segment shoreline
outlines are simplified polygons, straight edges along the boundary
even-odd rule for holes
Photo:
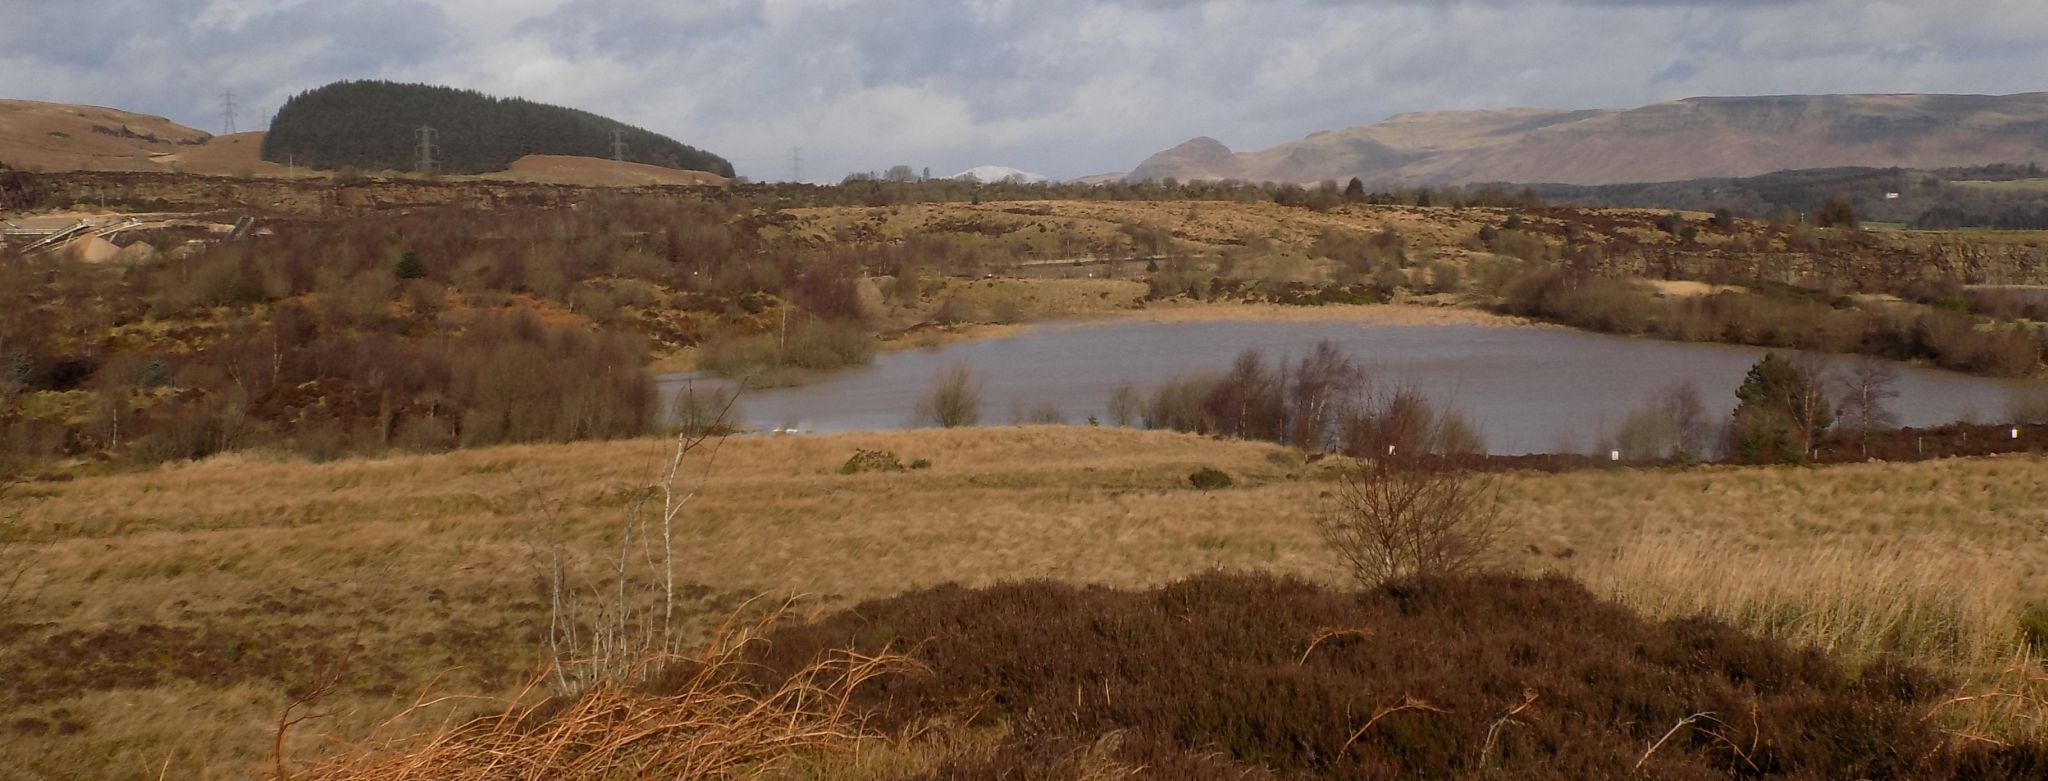
[[[1014,323],[975,323],[952,325],[918,323],[877,338],[879,352],[935,348],[960,342],[1012,338],[1040,328],[1095,325],[1120,322],[1183,323],[1212,322],[1319,322],[1402,327],[1461,326],[1555,329],[1568,327],[1514,316],[1502,315],[1474,307],[1421,304],[1330,304],[1311,306],[1236,303],[1160,304],[1138,308],[1059,313],[1046,318]],[[653,359],[647,369],[653,375],[695,372],[695,348],[687,348]]]
[[[1330,304],[1315,306],[1227,303],[1223,304],[1171,304],[1139,308],[1070,313],[1018,323],[983,323],[952,326],[914,326],[880,341],[882,351],[935,347],[964,341],[1010,338],[1041,328],[1099,325],[1123,322],[1176,323],[1241,322],[1339,323],[1360,325],[1406,327],[1461,326],[1574,330],[1565,326],[1495,313],[1472,307],[1414,304]]]

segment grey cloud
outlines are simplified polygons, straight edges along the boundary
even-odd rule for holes
[[[233,24],[203,18],[206,7],[243,0],[92,0],[64,3],[0,2],[26,23],[0,25],[0,81],[37,98],[122,105],[212,127],[220,89],[232,85],[252,107],[339,78],[387,77],[437,82],[564,103],[633,121],[728,155],[751,177],[785,176],[789,146],[803,146],[807,176],[824,179],[901,162],[945,172],[996,162],[1063,177],[1131,166],[1145,155],[1200,134],[1248,150],[1405,111],[1527,105],[1566,107],[1625,106],[1698,94],[1861,91],[2009,92],[2037,88],[2032,76],[2048,66],[2048,10],[2029,0],[1982,0],[1945,6],[1901,0],[1299,0],[982,0],[970,4],[906,0],[586,0],[432,4],[409,1],[255,3]]]

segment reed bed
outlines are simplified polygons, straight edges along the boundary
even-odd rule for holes
[[[1974,568],[1972,558],[1952,549],[1917,549],[1895,544],[1841,543],[1784,550],[1744,549],[1703,536],[1663,535],[1641,538],[1624,546],[1610,562],[1584,568],[1578,576],[1596,591],[1652,616],[1705,614],[1758,633],[1865,660],[1888,654],[1996,670],[2021,648],[2015,613],[2021,601],[2016,581]]]

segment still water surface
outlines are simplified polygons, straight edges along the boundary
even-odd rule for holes
[[[1107,422],[1108,401],[1115,385],[1128,382],[1143,390],[1187,373],[1225,370],[1240,351],[1256,348],[1272,358],[1302,356],[1318,341],[1331,340],[1366,368],[1375,390],[1414,388],[1440,405],[1461,408],[1496,454],[1587,450],[1617,429],[1626,416],[1673,382],[1696,381],[1711,410],[1723,415],[1735,405],[1734,390],[1764,349],[1617,337],[1551,328],[1377,325],[1352,323],[1223,321],[1188,323],[1109,322],[1042,325],[1010,338],[962,342],[932,349],[880,353],[872,365],[840,372],[807,386],[748,391],[739,400],[739,418],[757,429],[791,428],[820,433],[913,427],[915,405],[941,370],[963,362],[984,385],[982,423],[1007,423],[1018,408],[1051,403],[1077,424],[1092,415]],[[1892,408],[1905,426],[2002,419],[2020,383],[1901,365]],[[688,373],[658,378],[666,397],[686,386],[731,387],[722,380]]]

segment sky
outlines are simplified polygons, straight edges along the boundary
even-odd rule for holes
[[[203,130],[223,130],[223,93],[235,93],[240,130],[258,129],[288,96],[337,80],[374,78],[458,86],[590,110],[662,133],[731,159],[742,177],[787,180],[798,147],[803,179],[823,182],[900,163],[946,175],[982,164],[1008,165],[1062,179],[1131,168],[1151,153],[1206,135],[1242,152],[1412,111],[1509,107],[1616,108],[1693,96],[1873,92],[2009,93],[2048,90],[2048,1],[2019,0],[1112,0],[394,0],[0,0],[0,97],[95,104],[160,115]]]

